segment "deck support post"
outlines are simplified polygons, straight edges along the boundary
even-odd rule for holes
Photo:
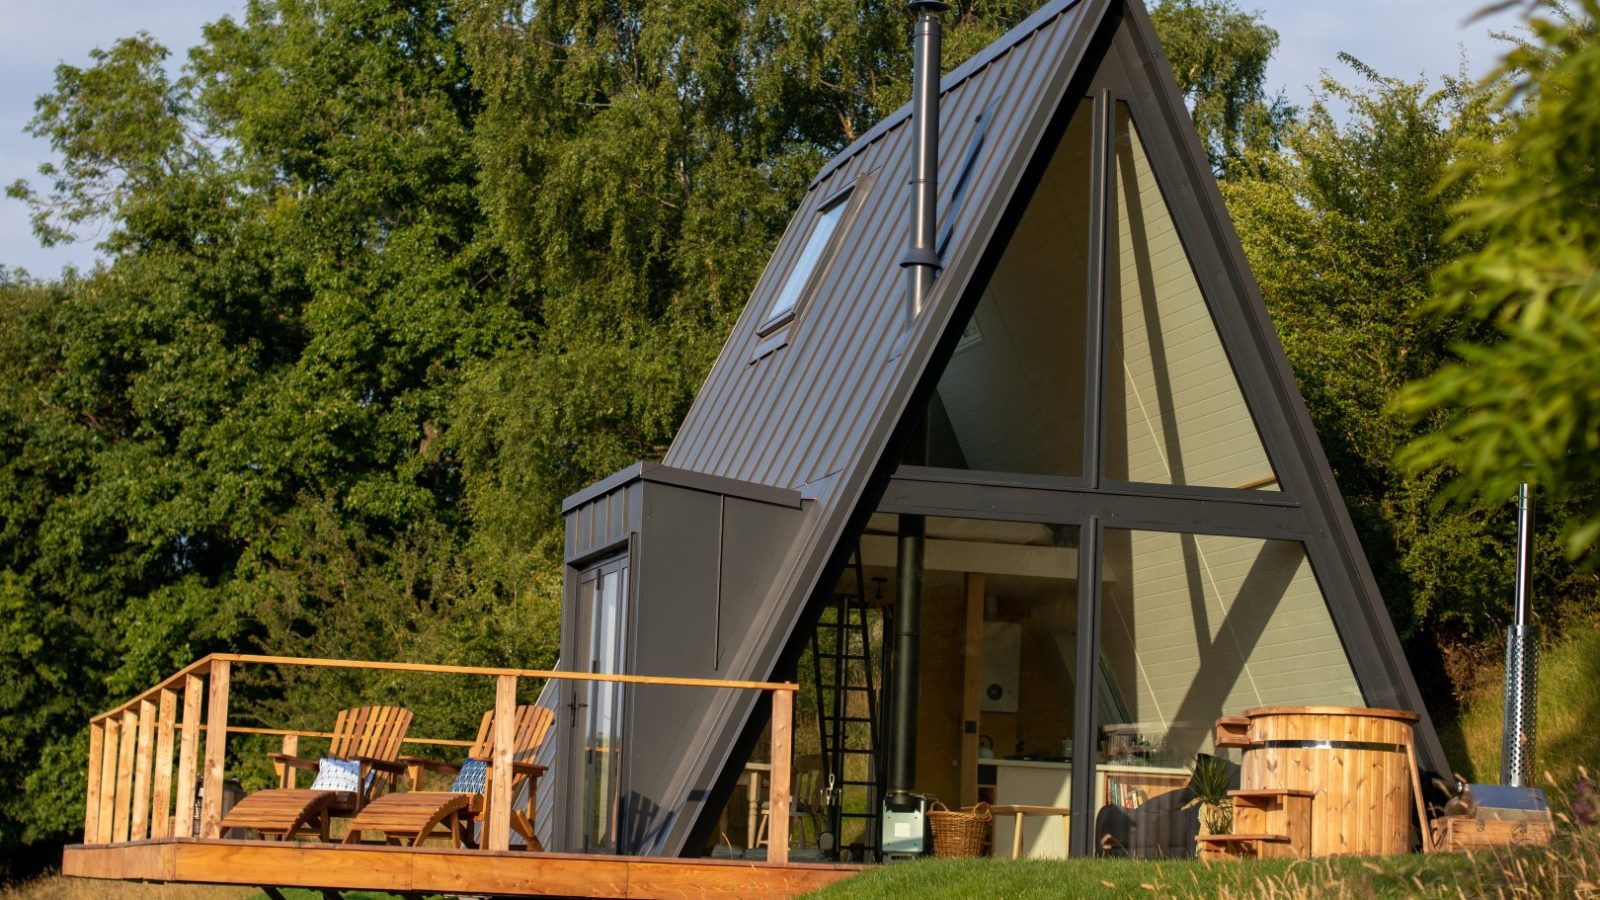
[[[132,802],[132,781],[138,725],[138,715],[132,708],[121,713],[119,729],[119,747],[116,760],[112,842],[123,842],[129,840],[130,828],[130,814]]]
[[[144,840],[150,835],[150,818],[157,706],[153,700],[147,699],[140,702],[139,707],[134,770],[131,774],[133,779],[133,800],[130,822],[130,840]]]
[[[174,738],[177,715],[177,692],[169,687],[160,691],[155,758],[155,767],[152,786],[150,833],[153,840],[172,836],[172,785]]]
[[[221,832],[220,824],[223,816],[224,774],[230,679],[230,663],[225,660],[213,660],[210,667],[205,747],[205,769],[202,784],[202,800],[200,837],[208,839],[219,839]]]
[[[485,847],[493,852],[510,850],[510,829],[511,809],[514,798],[512,788],[514,780],[512,758],[515,730],[517,677],[513,675],[497,675],[496,679],[491,786],[488,796],[489,806]]]
[[[297,786],[297,769],[283,762],[273,762],[280,788],[293,789]],[[299,734],[284,734],[281,739],[280,752],[285,756],[298,756]]]
[[[89,746],[84,833],[84,844],[95,844],[98,839],[98,826],[100,805],[102,756],[105,736],[105,725],[98,721],[91,721],[89,732]]]
[[[184,680],[184,703],[182,717],[175,807],[172,837],[195,837],[194,819],[200,720],[204,694],[203,682],[200,676],[189,673]]]
[[[773,690],[772,697],[769,798],[768,850],[767,859],[769,863],[784,864],[788,862],[791,793],[791,766],[794,693],[788,690]]]

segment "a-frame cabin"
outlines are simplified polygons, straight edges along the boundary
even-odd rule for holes
[[[1167,852],[1165,836],[1129,846],[1114,812],[1160,801],[1213,746],[1215,719],[1255,706],[1375,706],[1419,712],[1418,751],[1427,767],[1442,769],[1441,749],[1149,19],[1137,0],[1056,0],[942,79],[937,277],[916,311],[907,302],[904,275],[916,130],[909,105],[871,129],[818,173],[662,464],[638,464],[568,499],[563,664],[588,671],[744,679],[799,679],[806,802],[839,846],[878,847],[877,813],[893,756],[907,787],[965,805],[1006,779],[1042,780],[1044,793],[1070,800],[1070,852]],[[565,685],[550,845],[557,850],[700,856],[725,839],[725,807],[767,720],[755,694],[576,683]]]

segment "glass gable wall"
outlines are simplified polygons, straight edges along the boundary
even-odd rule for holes
[[[1180,226],[1129,103],[1105,92],[1078,105],[942,372],[927,409],[928,466],[901,466],[898,485],[861,538],[861,556],[892,566],[894,515],[909,510],[971,508],[979,489],[984,516],[1054,517],[1055,525],[929,517],[926,574],[931,610],[977,580],[982,617],[945,622],[937,612],[923,633],[918,788],[959,799],[1073,809],[1069,831],[1076,854],[1192,857],[1199,816],[1185,806],[1192,765],[1210,756],[1237,767],[1237,751],[1217,751],[1215,722],[1257,706],[1362,706],[1364,697],[1304,540],[1272,517],[1288,503],[1244,387]],[[1025,581],[956,563],[932,549],[959,533],[1001,533],[1070,534],[1073,572],[1053,572],[1046,602],[1028,602]],[[1017,726],[989,699],[974,717],[961,680],[976,651],[987,691],[996,670],[1015,671],[1019,695],[1051,707],[1045,714],[1014,707]],[[984,760],[976,787],[960,780],[971,767],[956,724],[970,721],[996,761]],[[1058,817],[1048,839],[1036,825],[1025,841],[1030,855],[1059,855],[1066,845]],[[1217,534],[1200,525],[1218,502],[1237,512]],[[1095,221],[1103,222],[1105,255],[1099,273],[1092,255]],[[1036,476],[1026,480],[996,479],[993,474]],[[1098,472],[1085,468],[1098,450]]]

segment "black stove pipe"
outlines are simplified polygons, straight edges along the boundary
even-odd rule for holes
[[[949,4],[935,0],[913,0],[907,6],[916,16],[914,43],[914,72],[911,122],[913,149],[911,243],[900,265],[908,271],[908,319],[913,322],[923,309],[941,265],[937,251],[937,220],[938,164],[940,121],[940,71],[942,51],[942,25],[940,14],[949,9]]]
[[[912,110],[913,150],[911,243],[901,265],[908,270],[908,330],[923,309],[940,267],[936,246],[941,43],[942,25],[939,15],[951,7],[935,0],[915,0],[907,5],[916,16]],[[898,533],[893,700],[886,802],[891,809],[908,810],[917,805],[912,793],[916,776],[916,741],[920,670],[920,629],[926,520],[922,516],[900,515]],[[904,462],[924,465],[926,453],[926,428],[918,428]]]

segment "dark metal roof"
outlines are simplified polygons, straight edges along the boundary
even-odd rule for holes
[[[959,166],[981,128],[984,138],[960,208],[949,214],[954,233],[943,255],[944,270],[921,317],[908,322],[900,260],[909,236],[910,108],[889,115],[824,167],[807,193],[664,460],[671,468],[712,477],[793,492],[809,501],[789,555],[777,561],[771,588],[743,600],[752,610],[748,631],[726,661],[729,678],[770,678],[864,496],[885,485],[880,464],[939,346],[1013,210],[1017,193],[1072,84],[1084,88],[1086,55],[1102,52],[1114,18],[1137,47],[1116,62],[1156,88],[1150,102],[1160,110],[1162,129],[1176,138],[1165,159],[1173,203],[1187,210],[1180,218],[1205,232],[1205,274],[1228,309],[1213,310],[1226,342],[1248,356],[1235,361],[1264,428],[1284,485],[1283,494],[1247,515],[1254,531],[1269,526],[1306,541],[1351,658],[1363,682],[1377,697],[1424,713],[1420,749],[1427,763],[1442,765],[1442,754],[1283,355],[1146,16],[1134,0],[1055,0],[943,80],[941,210],[949,211]],[[755,702],[729,694],[682,723],[695,733],[694,747],[673,763],[672,787],[657,800],[670,808],[716,781],[732,762]],[[776,349],[773,335],[757,333],[768,308],[805,243],[817,210],[851,183],[862,193],[857,208]],[[1163,499],[1123,488],[1122,496],[1100,495],[1131,528],[1140,508],[1156,508],[1157,527],[1177,525]],[[1234,507],[1207,508],[1203,489],[1178,500],[1185,515],[1224,520]],[[685,851],[694,824],[685,817],[657,847],[668,854]]]
[[[808,192],[664,460],[667,465],[777,487],[802,489],[881,451],[865,440],[875,426],[898,412],[885,408],[892,387],[914,376],[915,354],[894,354],[908,343],[899,260],[907,239],[910,164],[908,105],[865,134],[825,168]],[[977,118],[998,98],[964,201],[952,220],[953,236],[945,257],[950,272],[958,271],[956,260],[982,252],[995,220],[1015,188],[1015,174],[1031,158],[1041,125],[1053,114],[1060,87],[1084,50],[1088,30],[1080,26],[1106,9],[1105,1],[1056,0],[943,80],[941,158],[960,161],[978,129]],[[873,180],[835,256],[791,326],[789,344],[755,361],[762,317],[800,251],[817,207],[852,181],[868,176]],[[932,304],[913,326],[919,333],[942,327],[957,294],[944,278]],[[828,506],[843,482],[803,493]],[[941,209],[949,210],[955,181],[948,171],[941,187]]]

